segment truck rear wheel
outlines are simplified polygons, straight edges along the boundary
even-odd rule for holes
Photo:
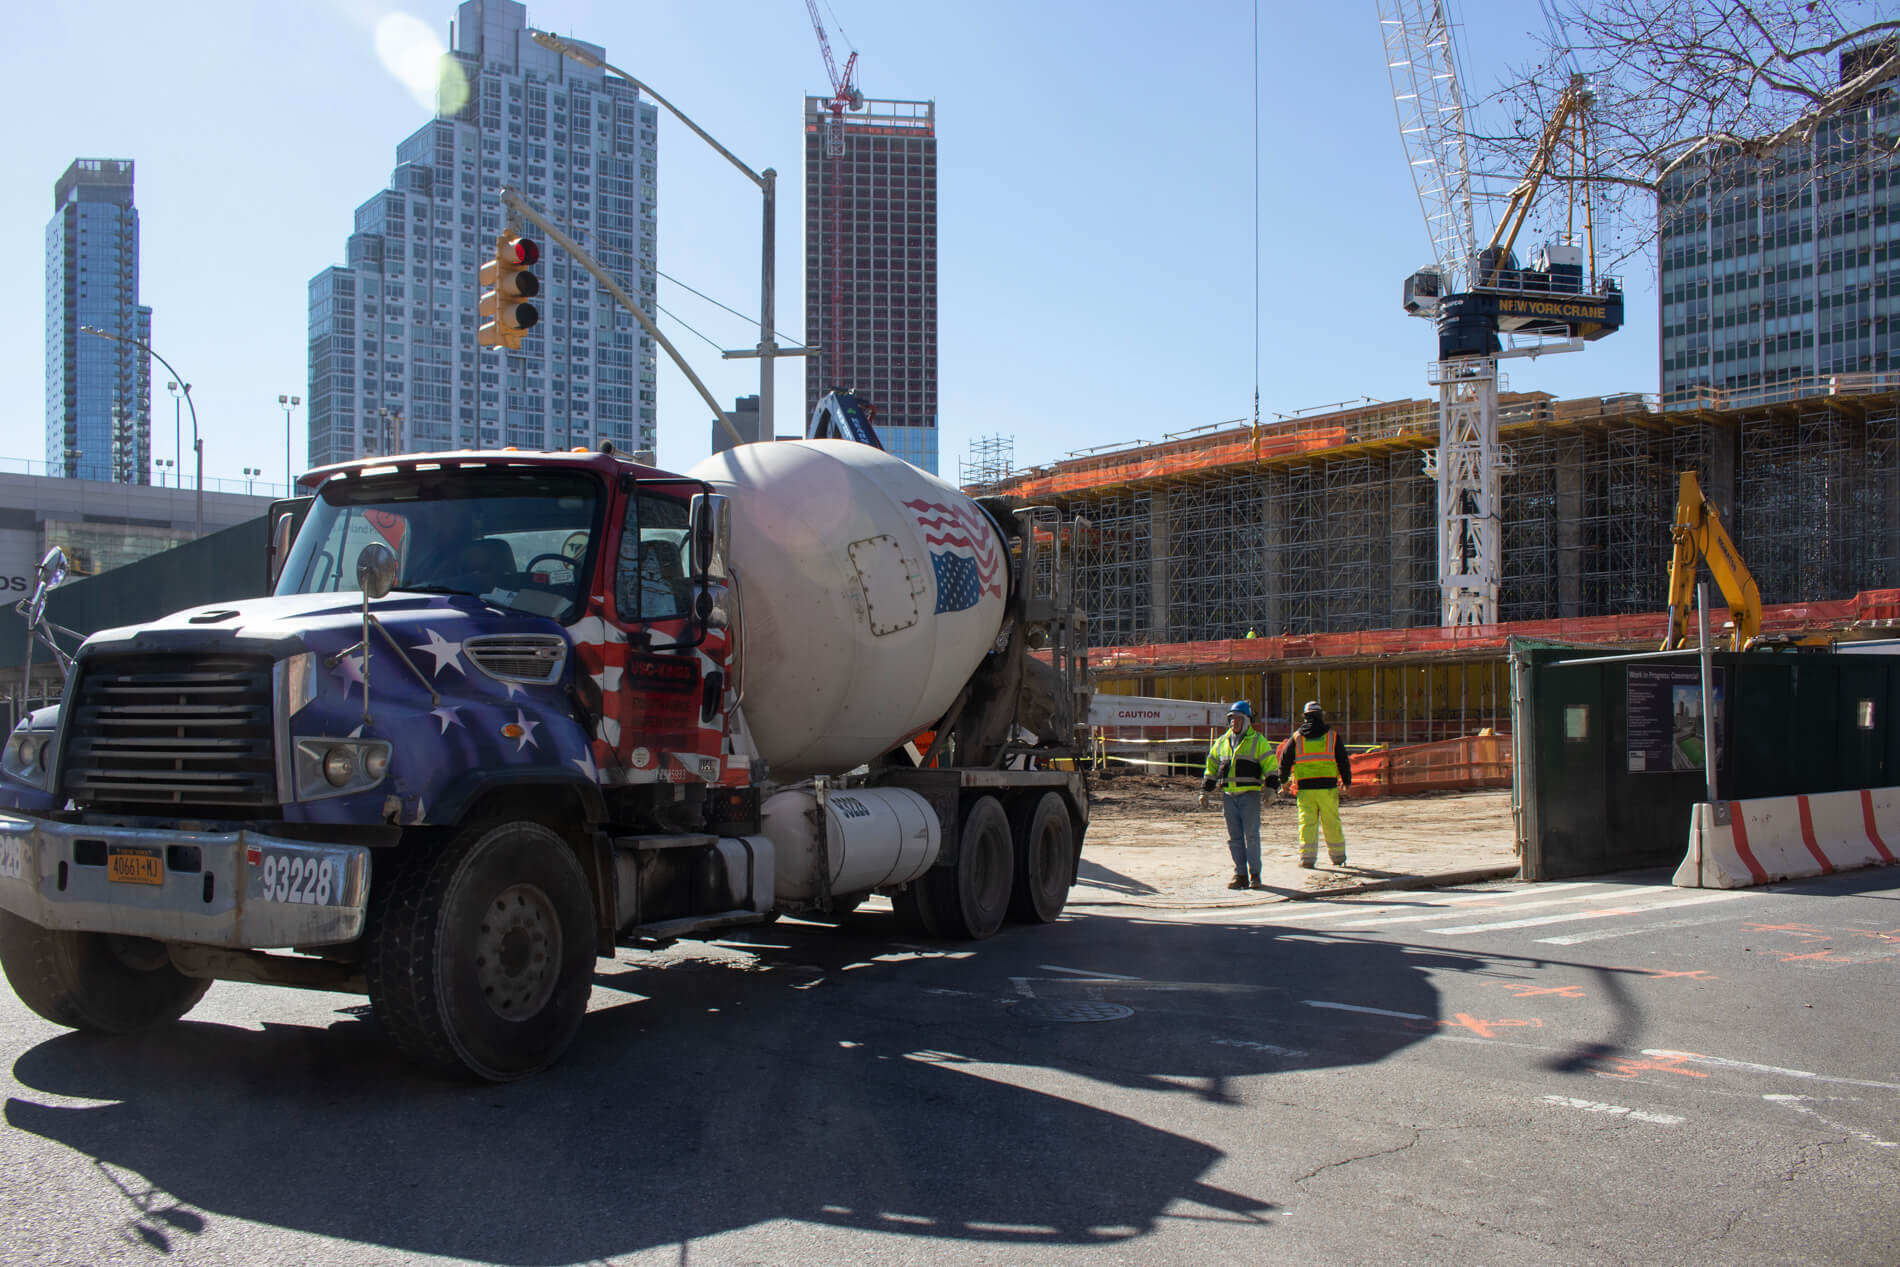
[[[1046,923],[1054,921],[1062,914],[1075,873],[1076,854],[1073,826],[1066,804],[1059,793],[1047,792],[1036,799],[1019,806],[1012,823],[1016,856],[1015,879],[1010,905],[1010,917],[1023,922]]]
[[[210,981],[183,975],[172,965],[163,944],[152,940],[97,933],[47,930],[10,913],[0,911],[0,965],[18,998],[35,1013],[56,1024],[95,1033],[125,1034],[176,1021],[190,1011],[209,989]]]
[[[938,924],[938,935],[954,939],[980,940],[998,931],[1007,913],[1015,871],[1014,852],[1008,815],[994,796],[982,796],[971,805],[963,820],[956,862],[952,866],[932,869],[920,881],[919,901]]]
[[[404,1054],[437,1072],[501,1082],[527,1076],[552,1064],[570,1045],[584,1017],[592,986],[594,933],[590,887],[577,859],[553,830],[535,822],[515,821],[472,827],[429,854],[406,860],[373,882],[364,971],[374,1012]]]

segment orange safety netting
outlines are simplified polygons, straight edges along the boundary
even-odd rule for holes
[[[1511,786],[1513,757],[1509,735],[1477,735],[1401,747],[1385,748],[1351,756],[1353,785],[1341,790],[1345,796],[1360,798],[1384,795]]]
[[[1227,665],[1238,666],[1314,659],[1503,651],[1511,637],[1563,643],[1650,643],[1660,645],[1668,617],[1661,612],[1450,627],[1431,626],[1332,634],[1290,635],[1165,644],[1095,648],[1090,653],[1090,669],[1099,672],[1135,672],[1151,669]],[[1763,632],[1788,634],[1843,632],[1855,628],[1890,628],[1900,625],[1900,588],[1863,591],[1852,598],[1765,607]],[[1720,639],[1727,608],[1710,612],[1710,626]]]

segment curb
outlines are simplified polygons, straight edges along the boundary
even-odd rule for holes
[[[1173,900],[1146,900],[1130,898],[1070,899],[1067,907],[1127,907],[1168,910],[1204,910],[1241,909],[1279,903],[1306,902],[1380,891],[1449,887],[1463,884],[1518,877],[1522,873],[1519,863],[1416,876],[1401,876],[1367,881],[1299,894],[1276,893],[1272,895],[1245,899]]]

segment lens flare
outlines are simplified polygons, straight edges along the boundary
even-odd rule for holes
[[[386,70],[404,86],[419,105],[438,114],[451,115],[460,111],[467,102],[469,93],[466,75],[459,63],[445,56],[446,50],[431,28],[419,18],[406,13],[390,13],[377,20],[374,35],[375,50]]]

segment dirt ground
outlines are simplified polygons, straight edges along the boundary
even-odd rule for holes
[[[1217,799],[1209,810],[1198,809],[1199,778],[1110,773],[1091,777],[1091,820],[1085,839],[1083,881],[1087,884],[1092,863],[1110,876],[1133,877],[1157,895],[1220,890],[1231,872],[1225,843],[1226,831]],[[1372,875],[1426,875],[1516,862],[1509,790],[1343,799],[1341,813],[1352,868],[1342,871],[1327,867],[1323,848],[1318,870],[1296,874],[1308,892],[1353,885]],[[1293,798],[1270,795],[1263,807],[1262,848],[1267,870],[1284,874],[1293,867],[1297,852],[1297,811]]]

